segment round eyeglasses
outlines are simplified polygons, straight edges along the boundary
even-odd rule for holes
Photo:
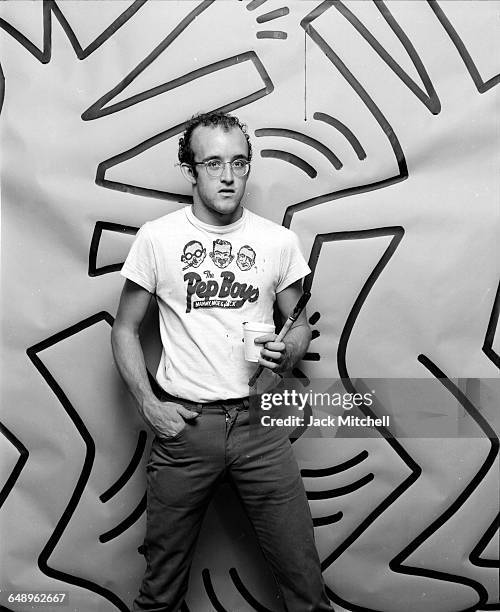
[[[229,164],[234,175],[238,177],[242,177],[248,174],[250,167],[250,162],[245,159],[237,159],[230,162],[224,162],[221,160],[213,159],[202,162],[194,162],[194,165],[203,165],[208,175],[211,177],[217,178],[221,176],[226,165]]]

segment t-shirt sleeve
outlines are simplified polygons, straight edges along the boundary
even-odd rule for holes
[[[311,271],[302,254],[298,238],[294,232],[288,230],[285,235],[285,239],[282,247],[280,261],[280,267],[278,281],[276,288],[276,293],[281,291],[296,281],[307,275]]]
[[[121,275],[130,280],[136,283],[151,293],[155,293],[157,282],[157,269],[153,246],[146,223],[138,232],[123,266],[121,270]]]

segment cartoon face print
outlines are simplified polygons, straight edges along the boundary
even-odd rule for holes
[[[234,259],[234,255],[231,254],[232,246],[230,242],[225,240],[217,239],[213,242],[213,251],[209,254],[216,266],[220,268],[224,268],[228,266],[232,261]]]
[[[185,245],[183,250],[183,254],[181,257],[181,261],[187,265],[182,269],[184,270],[190,267],[199,267],[204,260],[206,256],[206,250],[203,246],[199,241],[192,240]]]
[[[254,250],[248,245],[244,245],[239,249],[236,262],[238,267],[243,271],[247,271],[254,265],[255,261],[256,254]]]

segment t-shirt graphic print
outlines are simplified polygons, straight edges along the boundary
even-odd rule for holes
[[[121,273],[156,296],[159,309],[159,325],[163,351],[156,377],[160,385],[171,394],[198,402],[206,402],[248,396],[248,380],[256,365],[244,360],[242,324],[247,320],[273,324],[273,306],[277,293],[310,272],[301,252],[297,237],[293,232],[245,209],[240,219],[227,226],[213,226],[199,221],[188,206],[146,224],[139,230]]]

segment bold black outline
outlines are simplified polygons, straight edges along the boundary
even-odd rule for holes
[[[476,65],[459,35],[436,0],[427,0],[428,4],[435,14],[456,48],[479,93],[482,94],[500,83],[500,74],[496,75],[485,82],[477,69]]]
[[[328,114],[321,112],[315,112],[312,117],[316,120],[324,122],[338,130],[348,141],[352,147],[360,161],[364,160],[367,156],[365,151],[361,144],[354,134],[344,123]]]
[[[29,451],[24,445],[4,424],[0,422],[0,432],[16,449],[19,453],[19,457],[9,476],[5,482],[0,492],[0,508],[1,508],[14,486],[28,460],[29,455]]]
[[[310,469],[301,469],[301,476],[311,478],[331,476],[332,475],[337,474],[352,468],[361,463],[368,458],[369,454],[367,450],[363,450],[352,458],[340,464],[326,468]]]
[[[236,568],[230,568],[229,573],[235,587],[246,602],[257,612],[273,612],[271,610],[260,603],[248,590],[245,586],[238,574]]]
[[[177,26],[156,46],[154,50],[114,87],[88,108],[81,116],[84,121],[96,119],[128,107],[140,101],[147,99],[191,80],[196,77],[189,78],[193,73],[186,75],[186,80],[170,87],[171,83],[176,83],[184,78],[176,79],[157,87],[122,101],[108,108],[103,107],[120,93],[171,45],[174,40],[201,14],[215,1],[213,0],[203,0],[179,22]],[[206,67],[200,70],[205,70]]]
[[[318,527],[332,524],[340,521],[343,517],[343,513],[340,511],[329,516],[319,517],[313,518],[313,526]]]
[[[123,262],[97,267],[98,251],[101,237],[103,231],[108,231],[135,235],[139,228],[120,224],[103,221],[97,221],[94,230],[89,251],[88,276],[93,277],[113,272],[118,271],[122,268]]]
[[[193,81],[204,76],[223,70],[228,67],[242,63],[246,61],[253,61],[253,52],[244,52],[206,65],[167,82],[144,91],[107,107],[103,107],[103,104],[114,97],[123,90],[116,87],[92,105],[82,115],[83,121],[93,120],[121,111],[129,107],[149,99]],[[142,71],[136,69],[128,75],[133,81]]]
[[[440,101],[427,72],[418,54],[410,40],[393,16],[383,0],[377,0],[374,4],[401,43],[417,71],[425,89],[425,93],[394,59],[363,24],[340,0],[334,0],[332,5],[351,24],[395,74],[426,107],[432,114],[437,115],[441,109]]]
[[[2,67],[1,62],[0,63],[0,114],[1,114],[3,106],[5,95],[5,78]]]
[[[311,381],[309,377],[308,377],[300,368],[296,367],[292,369],[292,374],[295,379],[296,379],[305,387],[309,385]]]
[[[140,518],[145,511],[147,506],[147,500],[145,492],[142,498],[136,507],[128,516],[112,529],[100,535],[98,540],[102,543],[105,543],[119,536],[123,533]]]
[[[320,361],[321,358],[319,353],[309,352],[307,352],[303,357],[302,359],[306,361]]]
[[[273,149],[263,149],[260,153],[262,158],[269,158],[278,159],[289,163],[295,166],[307,174],[311,178],[316,178],[317,172],[314,167],[301,158],[289,152]]]
[[[270,30],[264,31],[259,31],[255,34],[257,39],[265,39],[286,40],[288,36],[287,32],[282,31]]]
[[[472,404],[449,381],[444,383],[474,419],[492,440],[492,448],[483,466],[452,506],[389,563],[390,569],[396,573],[402,573],[408,575],[418,575],[468,586],[477,592],[479,601],[472,607],[460,612],[471,612],[486,605],[488,595],[486,590],[480,583],[465,577],[455,576],[451,574],[418,568],[403,567],[401,563],[408,556],[452,515],[481,481],[498,454],[498,437]],[[346,363],[346,351],[349,339],[357,317],[372,287],[394,253],[404,234],[403,227],[394,227],[317,235],[311,253],[309,263],[312,273],[305,279],[304,290],[310,290],[322,245],[326,241],[366,238],[385,235],[393,235],[389,245],[362,288],[348,316],[340,338],[337,355],[338,370],[347,391],[353,393],[357,391],[348,374]],[[412,473],[380,504],[362,522],[322,563],[323,570],[330,566],[369,526],[377,518],[385,512],[389,506],[418,480],[422,472],[421,468],[392,434],[384,427],[375,427],[410,469]],[[327,593],[334,602],[357,612],[373,612],[372,609],[361,607],[343,600],[327,587]],[[377,404],[375,400],[373,409],[365,405],[358,407],[365,416],[377,417]],[[418,359],[440,374],[440,379],[445,377],[428,359],[421,355]]]
[[[494,351],[493,344],[498,324],[500,312],[500,283],[499,281],[490,317],[488,324],[484,342],[482,349],[488,358],[500,369],[500,355]]]
[[[281,17],[288,15],[290,11],[289,8],[285,6],[261,15],[256,18],[257,23],[262,24]]]
[[[494,519],[469,555],[469,559],[472,564],[481,567],[487,567],[500,568],[500,559],[495,560],[491,559],[485,559],[480,556],[493,538],[500,527],[500,512]],[[500,532],[498,536],[500,539]]]
[[[141,154],[152,147],[168,139],[181,133],[185,128],[187,121],[177,125],[153,136],[127,150],[99,163],[96,174],[95,184],[111,189],[160,199],[170,200],[188,204],[192,203],[192,196],[136,186],[125,183],[109,180],[105,178],[107,170],[113,167]],[[263,82],[264,87],[242,98],[215,109],[222,112],[229,112],[253,102],[269,94],[274,90],[274,86],[262,63],[254,51],[248,51],[215,63],[221,68],[246,61],[252,62]],[[154,61],[147,58],[149,62]],[[208,68],[204,67],[202,71]]]
[[[466,609],[460,612],[474,611],[485,606],[489,596],[487,591],[481,583],[463,576],[457,576],[435,570],[429,570],[418,567],[402,565],[405,560],[427,540],[459,510],[479,485],[494,464],[498,456],[500,443],[496,433],[479,411],[451,380],[446,376],[442,370],[425,355],[420,354],[417,359],[457,400],[479,427],[490,441],[491,445],[487,456],[483,464],[476,474],[450,506],[391,561],[389,565],[393,571],[407,575],[414,575],[456,583],[472,588],[478,593],[479,601],[472,607]],[[489,607],[487,609],[498,609]]]
[[[321,315],[320,313],[316,311],[311,315],[309,319],[309,323],[313,325],[316,324],[321,317]]]
[[[319,141],[300,132],[291,129],[273,128],[261,128],[255,130],[255,137],[268,137],[273,136],[293,139],[298,141],[313,148],[327,158],[330,164],[334,166],[336,170],[340,170],[344,166],[340,160],[329,148]]]
[[[351,493],[361,488],[366,485],[374,479],[374,474],[370,472],[367,475],[348,485],[329,490],[315,491],[306,491],[307,498],[310,500],[322,500],[337,497]]]
[[[211,581],[210,570],[206,568],[202,570],[202,578],[206,593],[212,605],[217,612],[228,612],[223,606],[220,602],[217,597]]]
[[[340,58],[312,26],[312,22],[332,6],[330,0],[326,0],[301,19],[300,25],[305,32],[319,47],[357,94],[379,125],[389,142],[395,156],[399,171],[397,175],[371,183],[331,192],[288,206],[284,214],[282,225],[290,227],[293,215],[298,212],[328,201],[332,202],[338,199],[387,187],[408,178],[408,170],[404,153],[397,137],[392,127],[372,98],[368,94],[361,84],[354,76]]]
[[[43,0],[43,50],[41,50],[26,37],[4,19],[0,18],[0,28],[9,34],[28,50],[27,51],[43,64],[49,63],[51,59],[52,47],[52,12],[59,22],[67,36],[79,60],[85,59],[89,56],[103,44],[119,29],[129,20],[133,17],[138,10],[144,5],[147,0],[136,0],[124,11],[91,43],[84,50],[81,46],[75,34],[55,0]]]
[[[398,226],[366,230],[338,232],[317,235],[310,253],[309,262],[311,272],[304,280],[304,291],[310,291],[312,286],[323,243],[334,241],[368,239],[384,236],[391,237],[391,241],[364,284],[350,311],[341,334],[337,354],[337,362],[339,374],[348,392],[357,392],[349,377],[346,365],[346,352],[348,341],[358,315],[372,288],[396,250],[404,235],[404,229]],[[356,539],[408,489],[417,481],[421,474],[422,469],[402,446],[385,427],[376,427],[377,430],[401,459],[410,471],[410,475],[387,496],[351,533],[333,552],[324,559],[321,565],[324,571],[342,554],[347,550]],[[340,605],[359,612],[367,612],[367,608],[358,607],[334,594],[327,586],[327,591],[329,598]],[[359,408],[365,416],[376,418],[377,414],[370,408],[362,404]],[[375,399],[374,406],[378,404]]]
[[[99,497],[102,503],[105,503],[118,493],[126,484],[135,472],[143,456],[147,440],[147,433],[144,429],[139,432],[135,451],[128,465],[118,479],[103,493]]]
[[[77,507],[90,476],[95,457],[95,442],[80,416],[73,406],[64,392],[37,354],[76,334],[98,323],[105,321],[112,327],[114,321],[113,317],[106,311],[101,311],[58,333],[30,347],[26,350],[28,357],[56,396],[79,433],[85,445],[86,451],[83,467],[70,499],[54,530],[38,558],[38,566],[41,572],[51,578],[89,590],[103,597],[123,612],[128,612],[129,608],[118,596],[111,591],[93,582],[50,567],[48,563],[49,559],[62,536]]]

